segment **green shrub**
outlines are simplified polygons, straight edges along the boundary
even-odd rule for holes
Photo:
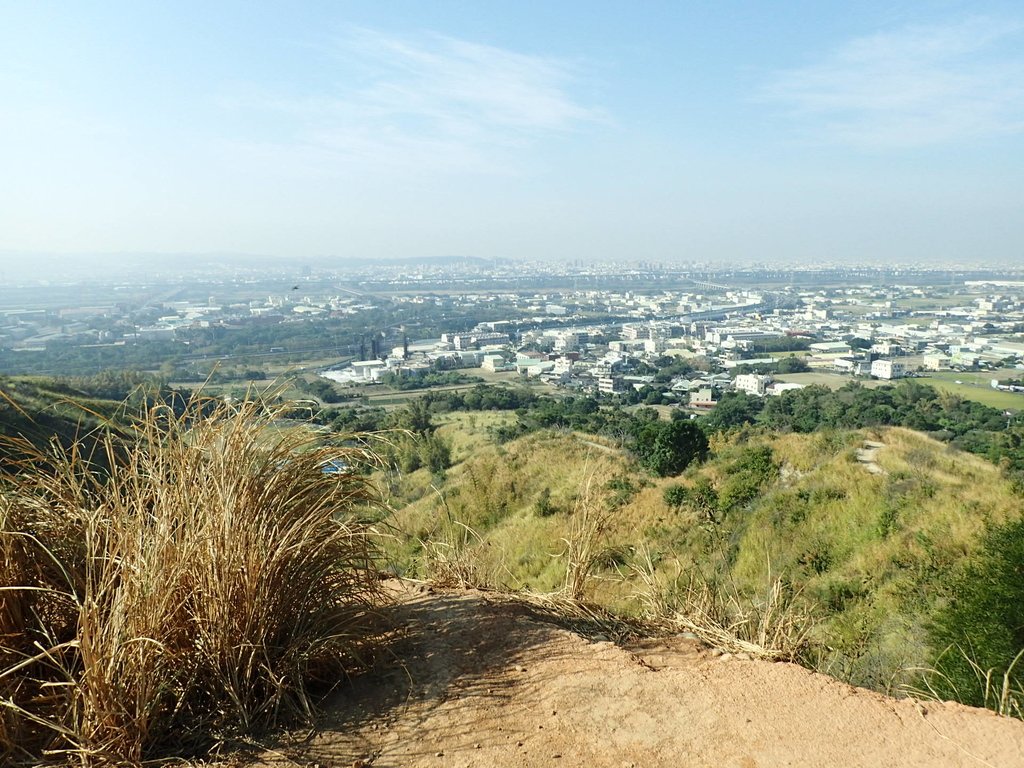
[[[1018,655],[1024,652],[1024,521],[1018,520],[993,529],[987,536],[983,549],[955,581],[949,604],[938,613],[930,628],[930,639],[935,652],[933,685],[940,694],[976,706],[992,706],[991,698],[986,693],[985,676],[991,673],[999,681],[1008,673],[1007,688],[1019,692],[1024,688],[1024,669],[1011,668]]]
[[[688,497],[688,493],[686,488],[679,484],[671,484],[664,489],[663,494],[663,499],[666,505],[673,510],[677,510],[683,506],[686,502]]]
[[[773,458],[772,449],[767,444],[744,448],[740,455],[729,467],[727,476],[719,492],[719,502],[721,509],[726,510],[742,506],[757,498],[763,486],[779,476],[779,468]]]
[[[551,500],[551,493],[550,488],[544,487],[541,491],[534,505],[534,510],[537,515],[541,517],[548,517],[557,513],[557,508]]]
[[[633,449],[641,465],[654,474],[662,477],[679,475],[690,463],[704,459],[708,451],[708,441],[702,430],[694,422],[678,419],[670,421],[649,421],[639,423],[635,428],[635,440]]]

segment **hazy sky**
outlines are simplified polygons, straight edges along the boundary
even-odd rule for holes
[[[25,262],[25,253],[241,252],[312,258],[460,255],[491,257],[740,261],[1024,263],[1024,6],[1019,2],[614,2],[556,0],[360,2],[0,2],[0,267]]]

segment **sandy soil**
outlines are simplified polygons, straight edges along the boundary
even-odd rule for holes
[[[891,699],[795,666],[719,655],[689,639],[651,640],[626,648],[607,641],[588,639],[564,628],[527,606],[475,592],[436,594],[424,588],[406,587],[395,609],[394,624],[406,627],[371,672],[347,684],[331,704],[319,730],[303,738],[296,736],[259,756],[250,766],[390,767],[395,766],[574,766],[603,767],[695,766],[748,768],[778,766],[1024,766],[1024,723],[954,704]]]

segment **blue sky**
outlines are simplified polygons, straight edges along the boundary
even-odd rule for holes
[[[1024,264],[1024,9],[1019,3],[637,2],[504,2],[22,3],[0,3],[0,262],[23,263],[27,253],[254,253],[302,259],[455,255],[548,259],[657,260],[708,263],[919,263]]]

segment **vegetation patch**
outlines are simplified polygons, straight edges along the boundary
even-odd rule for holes
[[[199,753],[219,741],[256,734],[279,723],[312,713],[317,685],[330,684],[359,668],[374,632],[372,614],[381,601],[371,545],[359,513],[376,499],[359,468],[373,457],[360,447],[315,444],[309,431],[271,429],[281,411],[253,401],[235,407],[192,400],[180,415],[165,406],[146,407],[123,430],[130,440],[105,431],[98,442],[103,464],[57,441],[5,481],[0,496],[0,693],[5,705],[0,716],[0,757],[7,764],[73,760],[82,764],[134,764],[163,755]]]

